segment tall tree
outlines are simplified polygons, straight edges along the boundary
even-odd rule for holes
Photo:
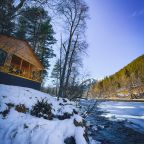
[[[15,28],[15,19],[18,14],[19,14],[20,10],[24,5],[26,1],[27,0],[18,0],[20,1],[14,0],[0,0],[0,33],[3,34],[7,34],[9,35],[13,33]]]
[[[57,97],[58,93],[59,86],[60,72],[60,63],[59,59],[58,59],[55,64],[52,71],[51,76],[51,78],[55,79],[53,80],[55,87],[56,91],[55,89],[56,93],[55,94]]]
[[[80,55],[80,54],[87,46],[86,42],[85,41],[84,36],[86,25],[86,21],[87,17],[88,7],[84,1],[82,0],[74,0],[68,1],[70,0],[65,0],[63,4],[62,2],[61,4],[57,9],[58,11],[61,15],[63,19],[65,28],[65,39],[63,42],[63,52],[64,50],[63,58],[62,69],[61,73],[60,82],[59,96],[62,97],[66,96],[65,90],[66,90],[70,79],[69,79],[72,69],[73,65],[76,61],[75,60],[76,57]],[[80,43],[82,44],[83,42],[83,45],[80,45]]]
[[[54,32],[51,23],[51,19],[48,15],[48,12],[43,9],[42,7],[27,7],[27,8],[23,10],[23,12],[20,17],[18,21],[18,29],[15,35],[20,38],[27,40],[30,44],[39,58],[45,68],[45,70],[44,77],[47,73],[47,71],[46,71],[49,67],[50,66],[49,61],[49,59],[55,56],[54,52],[53,51],[52,46],[56,41],[54,37]]]
[[[54,2],[50,0],[0,0],[0,34],[14,35],[12,34],[14,33],[16,28],[17,18],[23,13],[23,9],[24,7],[34,5],[38,7],[41,6],[51,6],[51,9],[53,5],[50,3]]]

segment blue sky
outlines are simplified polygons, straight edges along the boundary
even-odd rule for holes
[[[84,69],[88,69],[87,70],[93,78],[99,79],[114,73],[142,54],[144,54],[144,0],[86,0],[89,7],[89,12],[90,18],[88,21],[87,30],[86,34],[89,46],[88,51],[88,56],[84,58]]]

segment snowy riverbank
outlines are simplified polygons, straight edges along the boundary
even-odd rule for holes
[[[85,127],[80,125],[83,121],[82,117],[78,114],[78,110],[74,102],[70,102],[69,100],[60,98],[58,101],[56,98],[44,93],[28,88],[14,86],[0,85],[0,142],[3,144],[30,144],[28,143],[35,144],[62,144],[66,143],[67,138],[73,138],[76,144],[86,144],[87,142],[85,138]],[[51,116],[44,115],[37,117],[32,115],[32,111],[38,100],[40,101],[43,99],[51,106],[50,108]],[[50,119],[45,119],[48,117]]]

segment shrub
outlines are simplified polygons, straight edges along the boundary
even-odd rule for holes
[[[0,111],[0,115],[1,113],[4,118],[8,115],[8,114],[10,111],[9,107],[8,109],[5,110],[1,112]]]
[[[15,110],[19,112],[24,113],[28,112],[29,109],[24,106],[26,105],[22,104],[18,104],[20,105],[16,105]]]
[[[13,103],[6,103],[7,107],[5,110],[0,112],[0,115],[1,113],[4,118],[9,114],[7,113],[9,113],[11,108],[15,106],[14,105]]]
[[[6,105],[7,105],[9,109],[15,106],[14,105],[13,103],[6,103]]]
[[[38,100],[37,102],[33,107],[31,111],[31,115],[38,117],[43,117],[45,119],[52,120],[53,119],[53,115],[51,111],[52,110],[51,105],[52,104],[49,104],[46,100],[42,99],[41,101]]]

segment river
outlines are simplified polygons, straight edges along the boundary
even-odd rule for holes
[[[86,119],[90,124],[88,131],[89,135],[90,136],[95,140],[101,142],[101,144],[144,144],[144,103],[142,102],[124,102],[108,101],[102,102],[97,102],[92,112],[88,115]],[[81,100],[80,103],[81,106],[86,109],[94,104],[96,102],[93,100]]]

